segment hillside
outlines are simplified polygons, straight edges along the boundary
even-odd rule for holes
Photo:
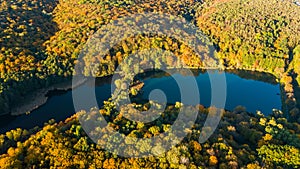
[[[237,107],[233,112],[222,110],[222,119],[217,129],[210,139],[203,144],[198,143],[199,134],[209,132],[211,128],[201,129],[209,111],[215,108],[198,105],[200,110],[194,127],[184,130],[187,134],[182,143],[158,157],[134,158],[121,157],[108,152],[92,141],[79,123],[78,118],[84,116],[86,121],[102,114],[112,128],[132,138],[123,142],[119,140],[109,140],[112,146],[132,146],[124,152],[135,156],[139,150],[143,153],[164,151],[161,146],[154,147],[144,142],[139,142],[135,148],[134,138],[150,138],[168,130],[178,115],[178,109],[182,106],[179,102],[174,105],[168,105],[164,114],[157,120],[151,123],[142,123],[128,120],[115,108],[115,104],[107,100],[101,110],[85,117],[85,112],[79,112],[63,122],[50,121],[41,128],[37,127],[29,130],[19,128],[0,135],[0,168],[150,168],[222,168],[300,168],[300,162],[300,55],[300,7],[288,0],[207,0],[203,1],[197,0],[125,0],[11,0],[13,1],[0,1],[0,115],[12,113],[14,107],[21,107],[28,102],[27,96],[40,90],[50,88],[63,82],[70,82],[74,71],[74,65],[80,62],[77,57],[86,43],[99,29],[124,16],[146,12],[153,12],[157,14],[169,14],[184,18],[208,36],[217,51],[215,54],[219,61],[215,68],[224,69],[234,73],[237,69],[246,70],[239,75],[247,78],[252,74],[251,79],[272,79],[272,83],[280,85],[282,100],[282,112],[276,110],[269,116],[265,116],[260,113],[250,114],[242,107]],[[149,57],[139,58],[140,63],[132,66],[132,62],[128,61],[127,67],[139,70],[139,64],[151,64],[157,68],[161,66],[177,67],[175,59],[180,58],[189,68],[202,68],[204,61],[186,44],[172,37],[161,35],[140,34],[123,40],[111,49],[104,58],[85,57],[84,64],[91,66],[82,73],[87,76],[100,77],[112,75],[120,63],[129,55],[144,49],[161,49],[174,53],[176,58],[166,55],[160,60],[156,59],[157,53],[150,56],[156,63],[145,62]],[[150,103],[136,103],[135,106],[144,111],[149,109]],[[270,73],[262,77],[256,77],[255,71]],[[120,88],[125,86],[118,80],[115,87]],[[132,24],[143,22],[142,18],[137,18]],[[139,91],[131,90],[131,95],[137,95]],[[98,133],[100,128],[95,128],[92,133]],[[159,22],[152,24],[160,28]],[[126,78],[132,78],[129,72]],[[122,97],[121,93],[115,97]]]
[[[295,112],[295,108],[300,106],[296,103],[299,97],[300,71],[299,53],[300,41],[300,12],[299,7],[291,1],[272,0],[268,1],[254,0],[227,0],[223,1],[215,0],[210,1],[206,1],[197,12],[196,17],[196,22],[200,29],[210,37],[218,51],[218,56],[225,67],[230,67],[240,69],[244,69],[255,70],[272,73],[279,78],[286,96],[285,102],[287,106],[287,111],[291,111]]]

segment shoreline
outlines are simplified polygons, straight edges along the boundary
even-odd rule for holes
[[[13,116],[17,116],[25,114],[29,114],[32,111],[36,109],[45,104],[50,96],[47,96],[47,94],[51,91],[57,90],[62,91],[66,91],[77,87],[81,85],[87,81],[87,79],[83,79],[85,80],[80,81],[76,84],[72,85],[72,80],[66,82],[62,82],[57,84],[54,84],[44,89],[40,89],[31,94],[28,95],[24,97],[24,102],[12,108],[10,113],[5,114],[1,114],[1,116],[8,115]]]
[[[88,81],[88,78],[86,78],[74,85],[72,85],[72,80],[66,82],[62,82],[57,84],[54,84],[44,89],[39,89],[31,94],[26,95],[23,100],[25,100],[23,102],[16,106],[11,109],[10,113],[2,114],[0,114],[0,116],[10,115],[11,116],[17,116],[25,114],[29,114],[41,106],[45,104],[50,96],[46,95],[51,91],[57,90],[60,91],[66,91],[77,87]],[[223,68],[217,67],[188,67],[188,66],[184,68],[193,69],[216,70],[235,70],[233,69],[240,70],[245,70],[262,72],[271,74],[277,79],[278,77],[273,73],[265,71],[247,69],[243,69],[230,67]],[[281,95],[284,94],[281,90]],[[172,67],[168,67],[169,69],[171,68],[172,70]]]

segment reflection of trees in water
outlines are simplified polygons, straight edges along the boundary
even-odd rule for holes
[[[112,78],[112,76],[103,76],[105,77],[101,77],[95,78],[95,83],[94,83],[90,80],[86,81],[89,83],[86,83],[90,86],[101,86],[107,84],[111,84]]]
[[[276,78],[274,75],[267,73],[254,71],[242,70],[227,70],[225,72],[227,73],[231,73],[236,75],[243,79],[260,81],[272,84],[277,84]],[[169,69],[170,74],[160,70],[150,70],[146,72],[138,74],[135,78],[138,79],[142,79],[144,80],[152,78],[158,78],[171,76],[172,73],[181,74],[179,75],[186,76],[190,76],[186,74],[185,75],[186,71],[183,69]],[[190,70],[194,75],[195,76],[200,76],[200,74],[204,74],[207,73],[207,70],[203,69],[190,69]],[[218,70],[209,70],[213,73],[217,73],[220,71]]]
[[[278,82],[276,81],[276,77],[273,75],[269,73],[259,72],[255,71],[243,70],[226,70],[226,72],[235,74],[244,79],[248,79],[253,80],[265,82],[272,84],[277,84]]]
[[[159,78],[172,76],[172,74],[179,74],[183,76],[190,76],[190,74],[186,70],[188,69],[168,69],[168,70],[170,73],[160,70],[154,69],[155,70],[150,70],[139,74],[134,78],[139,79],[145,80],[153,78]],[[207,71],[203,69],[190,69],[194,76],[200,76],[198,75],[203,74]]]

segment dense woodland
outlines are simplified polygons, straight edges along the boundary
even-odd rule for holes
[[[182,142],[165,153],[158,157],[132,158],[126,158],[120,157],[103,150],[100,145],[93,143],[85,133],[78,121],[78,117],[85,113],[81,112],[68,119],[64,122],[56,123],[50,121],[34,135],[29,135],[33,132],[36,132],[36,128],[31,131],[19,129],[10,131],[0,136],[0,151],[5,153],[1,155],[0,163],[2,168],[8,168],[12,167],[21,168],[47,168],[51,167],[56,168],[196,168],[200,167],[211,168],[245,168],[254,169],[263,167],[268,168],[298,168],[300,164],[299,139],[300,125],[297,123],[289,123],[282,113],[278,112],[274,112],[271,116],[265,117],[261,114],[252,114],[246,113],[243,107],[236,108],[234,112],[224,112],[221,121],[217,130],[209,140],[203,144],[198,144],[199,133],[210,129],[202,129],[202,125],[209,110],[199,104],[199,112],[196,123],[192,129],[184,130],[188,134]],[[109,125],[120,132],[133,138],[149,138],[165,131],[169,131],[170,126],[176,118],[181,104],[169,105],[164,113],[163,117],[156,120],[150,124],[130,121],[123,117],[121,113],[115,111],[112,103],[108,101],[103,108],[99,112],[110,120]],[[138,148],[140,152],[155,151],[157,152],[164,151],[159,144],[152,146],[144,142],[138,143],[125,151],[129,153],[135,153]],[[132,141],[129,139],[118,144],[119,146],[130,145]],[[137,105],[146,111],[149,105]],[[118,140],[105,143],[114,145]],[[89,115],[95,117],[95,113]]]
[[[300,78],[299,74],[300,66],[299,58],[300,20],[300,8],[291,1],[286,0],[282,1],[273,0],[269,1],[262,1],[258,0],[250,1],[247,0],[239,1],[234,0],[230,1],[208,1],[197,10],[196,19],[197,24],[201,30],[210,36],[218,51],[218,56],[226,67],[255,70],[269,72],[275,75],[280,79],[286,93],[287,97],[285,101],[288,111],[295,110],[296,104],[295,94],[300,95],[296,92],[299,88]]]
[[[203,10],[198,10],[197,25],[205,32],[209,35],[219,50],[219,57],[223,60],[224,64],[230,67],[253,69],[271,72],[275,74],[283,73],[291,60],[294,56],[293,53],[297,52],[299,43],[299,31],[300,25],[298,24],[300,20],[298,6],[288,1],[268,1],[266,2],[258,0],[250,1],[244,0],[246,1],[214,1],[206,3],[203,7]]]
[[[158,168],[197,168],[201,166],[215,168],[262,168],[299,168],[300,164],[299,140],[300,136],[300,114],[299,109],[300,101],[300,7],[287,0],[209,0],[205,1],[189,0],[154,1],[150,0],[130,0],[126,1],[116,0],[15,0],[13,1],[1,1],[0,12],[0,110],[1,114],[9,113],[13,106],[20,106],[27,94],[36,90],[70,79],[74,71],[74,64],[78,63],[78,55],[88,39],[98,30],[112,21],[127,15],[145,12],[166,13],[182,17],[196,26],[209,37],[217,51],[218,64],[214,66],[224,69],[240,69],[260,71],[270,73],[279,79],[282,87],[284,114],[277,112],[268,117],[246,113],[242,107],[237,108],[234,112],[225,112],[218,129],[206,144],[197,143],[201,127],[208,110],[202,106],[195,127],[190,130],[184,141],[161,157],[151,157],[139,159],[118,157],[105,151],[91,141],[83,131],[77,119],[80,113],[63,122],[57,124],[52,121],[45,125],[42,129],[36,128],[29,131],[20,129],[13,130],[0,136],[0,168],[101,168]],[[196,68],[206,66],[187,44],[171,37],[152,35],[139,35],[122,41],[111,50],[105,58],[85,59],[85,64],[91,66],[82,73],[91,76],[104,76],[112,74],[125,57],[139,50],[152,48],[161,49],[173,52],[177,58],[166,56],[161,60],[155,60],[156,55],[148,56],[156,61],[152,64],[159,68],[164,62],[169,66],[174,66],[176,59],[180,58],[188,66]],[[177,105],[168,105],[164,118],[151,125],[138,124],[118,116],[118,113],[108,101],[100,112],[110,119],[113,126],[125,134],[140,137],[150,137],[166,130],[176,116]],[[152,147],[146,147],[138,147],[151,152]],[[144,103],[141,107],[147,110],[148,104]],[[140,58],[141,63],[149,58]]]
[[[75,0],[67,1],[55,1],[51,0],[41,1],[31,1],[5,1],[1,2],[1,37],[1,62],[0,66],[1,78],[1,111],[8,113],[13,105],[18,105],[26,93],[33,91],[39,88],[54,84],[66,79],[72,75],[74,63],[76,60],[80,51],[87,40],[94,33],[102,26],[117,18],[131,14],[145,12],[160,12],[184,16],[188,19],[195,13],[192,6],[197,6],[198,2],[180,1],[172,1],[168,3],[161,1],[157,2],[147,1],[80,1]]]
[[[261,2],[247,2],[231,1],[224,3],[220,1],[206,1],[203,6],[201,1],[169,1],[168,3],[161,1],[156,2],[148,1],[56,1],[49,0],[45,1],[2,1],[1,6],[1,38],[1,61],[0,65],[1,79],[1,106],[2,112],[9,113],[12,106],[20,104],[26,93],[69,79],[73,72],[73,67],[80,52],[88,38],[92,36],[98,29],[116,19],[129,14],[148,12],[164,13],[181,16],[194,23],[210,37],[218,51],[219,63],[226,68],[238,68],[270,72],[282,80],[285,91],[290,94],[287,96],[290,111],[295,105],[294,92],[294,86],[298,86],[297,82],[299,70],[298,59],[299,52],[298,47],[299,43],[297,35],[299,35],[299,11],[296,5],[288,1],[279,2],[275,1]],[[201,61],[185,44],[169,37],[158,37],[154,35],[150,37],[141,35],[126,40],[114,48],[104,60],[93,60],[99,68],[93,75],[100,76],[111,74],[120,59],[126,57],[134,50],[154,47],[169,50],[187,61],[187,66],[200,67]],[[254,5],[260,6],[252,11]],[[260,15],[261,20],[257,19],[256,15]],[[276,5],[276,9],[270,7]]]

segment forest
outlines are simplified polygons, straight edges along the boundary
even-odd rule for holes
[[[287,1],[282,2],[270,1],[256,9],[255,13],[262,15],[261,20],[271,18],[262,22],[251,18],[256,18],[251,7],[260,3],[243,3],[232,1],[229,6],[214,0],[203,3],[195,1],[171,1],[167,3],[160,1],[150,5],[152,1],[110,1],[54,1],[48,0],[46,1],[15,1],[10,2],[2,1],[1,10],[6,17],[1,22],[1,62],[0,66],[1,80],[1,112],[10,113],[12,105],[20,105],[26,93],[67,80],[72,76],[74,64],[87,39],[101,27],[107,24],[112,20],[131,14],[145,12],[159,12],[181,16],[194,23],[205,33],[210,37],[218,51],[219,63],[226,68],[247,69],[268,72],[273,74],[281,80],[288,97],[286,101],[290,111],[296,106],[294,86],[298,86],[299,61],[297,63],[299,52],[298,40],[299,28],[299,16],[297,6]],[[126,40],[113,50],[99,65],[101,72],[95,72],[94,76],[110,75],[120,59],[129,55],[134,50],[154,47],[169,50],[187,61],[189,66],[198,67],[201,62],[188,47],[175,39],[168,37],[145,37],[142,35]],[[232,16],[237,9],[241,9],[240,14]],[[267,8],[276,5],[279,9]],[[35,23],[36,19],[44,24]],[[222,14],[231,11],[227,16]],[[268,42],[271,38],[274,43]],[[282,13],[286,14],[286,16],[279,15]],[[286,5],[290,8],[282,8]],[[238,23],[235,27],[233,23]],[[17,17],[22,13],[21,17]]]
[[[148,168],[213,168],[294,168],[299,168],[300,164],[299,140],[300,136],[300,23],[300,7],[289,0],[271,0],[267,1],[257,0],[172,0],[168,1],[158,0],[50,0],[12,0],[14,1],[0,1],[0,114],[10,114],[13,108],[23,105],[27,95],[35,91],[61,82],[70,81],[74,72],[74,65],[81,61],[77,57],[87,41],[93,34],[113,21],[128,15],[146,12],[163,13],[178,16],[185,19],[207,35],[217,51],[218,63],[216,67],[232,71],[236,69],[265,72],[273,75],[280,81],[283,98],[283,112],[275,112],[267,117],[261,114],[248,113],[240,106],[234,112],[225,111],[222,116],[222,120],[216,132],[205,144],[199,144],[197,139],[199,135],[201,127],[209,109],[199,105],[200,109],[196,125],[188,131],[188,135],[184,141],[160,157],[149,157],[140,159],[119,157],[105,151],[101,147],[90,140],[80,125],[77,118],[85,112],[80,112],[63,122],[48,121],[42,129],[38,127],[30,130],[16,129],[0,135],[0,168]],[[122,41],[111,49],[105,58],[85,58],[84,62],[89,67],[82,73],[88,76],[100,77],[111,75],[119,64],[128,56],[138,50],[153,48],[166,50],[175,54],[176,58],[164,55],[163,60],[157,60],[154,54],[151,59],[157,61],[152,65],[174,66],[176,59],[181,59],[188,67],[201,68],[204,62],[187,44],[168,36],[140,34]],[[177,116],[176,111],[179,105],[167,105],[166,116],[152,124],[142,124],[124,120],[108,100],[105,105],[98,113],[105,115],[113,127],[128,135],[135,137],[150,137],[166,130]],[[150,147],[146,145],[142,145],[137,148],[147,151],[160,151],[158,147]],[[147,103],[143,103],[140,107],[147,109]],[[141,65],[148,58],[140,58]]]
[[[205,108],[199,104],[199,113],[193,128],[185,130],[187,135],[181,143],[159,156],[153,156],[141,158],[126,158],[115,155],[102,149],[101,144],[95,144],[87,135],[78,121],[79,116],[85,115],[85,112],[80,112],[62,122],[57,123],[50,121],[41,129],[24,130],[20,129],[13,130],[0,136],[0,146],[2,154],[0,160],[1,168],[8,168],[12,167],[19,168],[133,168],[229,168],[247,168],[251,169],[262,168],[298,168],[300,164],[299,139],[300,126],[299,123],[291,123],[283,116],[282,112],[275,112],[270,116],[266,117],[261,114],[253,114],[245,112],[242,107],[238,107],[232,112],[224,111],[221,121],[218,128],[210,138],[210,139],[203,144],[198,144],[199,133],[209,109],[216,109],[214,108]],[[123,114],[116,111],[112,102],[106,101],[104,107],[98,111],[106,118],[111,120],[108,124],[116,130],[133,138],[149,138],[169,130],[170,126],[178,114],[178,110],[182,104],[168,105],[163,117],[147,124],[128,120],[121,115]],[[165,150],[159,144],[152,146],[146,142],[139,142],[133,147],[134,140],[128,139],[120,143],[116,140],[105,143],[113,146],[117,141],[120,146],[133,145],[125,151],[129,153],[154,151],[158,153]],[[146,110],[148,106],[147,105],[134,105],[141,108]],[[97,117],[97,112],[87,115]],[[204,132],[210,129],[204,129],[200,132]],[[87,120],[92,117],[85,117]]]

